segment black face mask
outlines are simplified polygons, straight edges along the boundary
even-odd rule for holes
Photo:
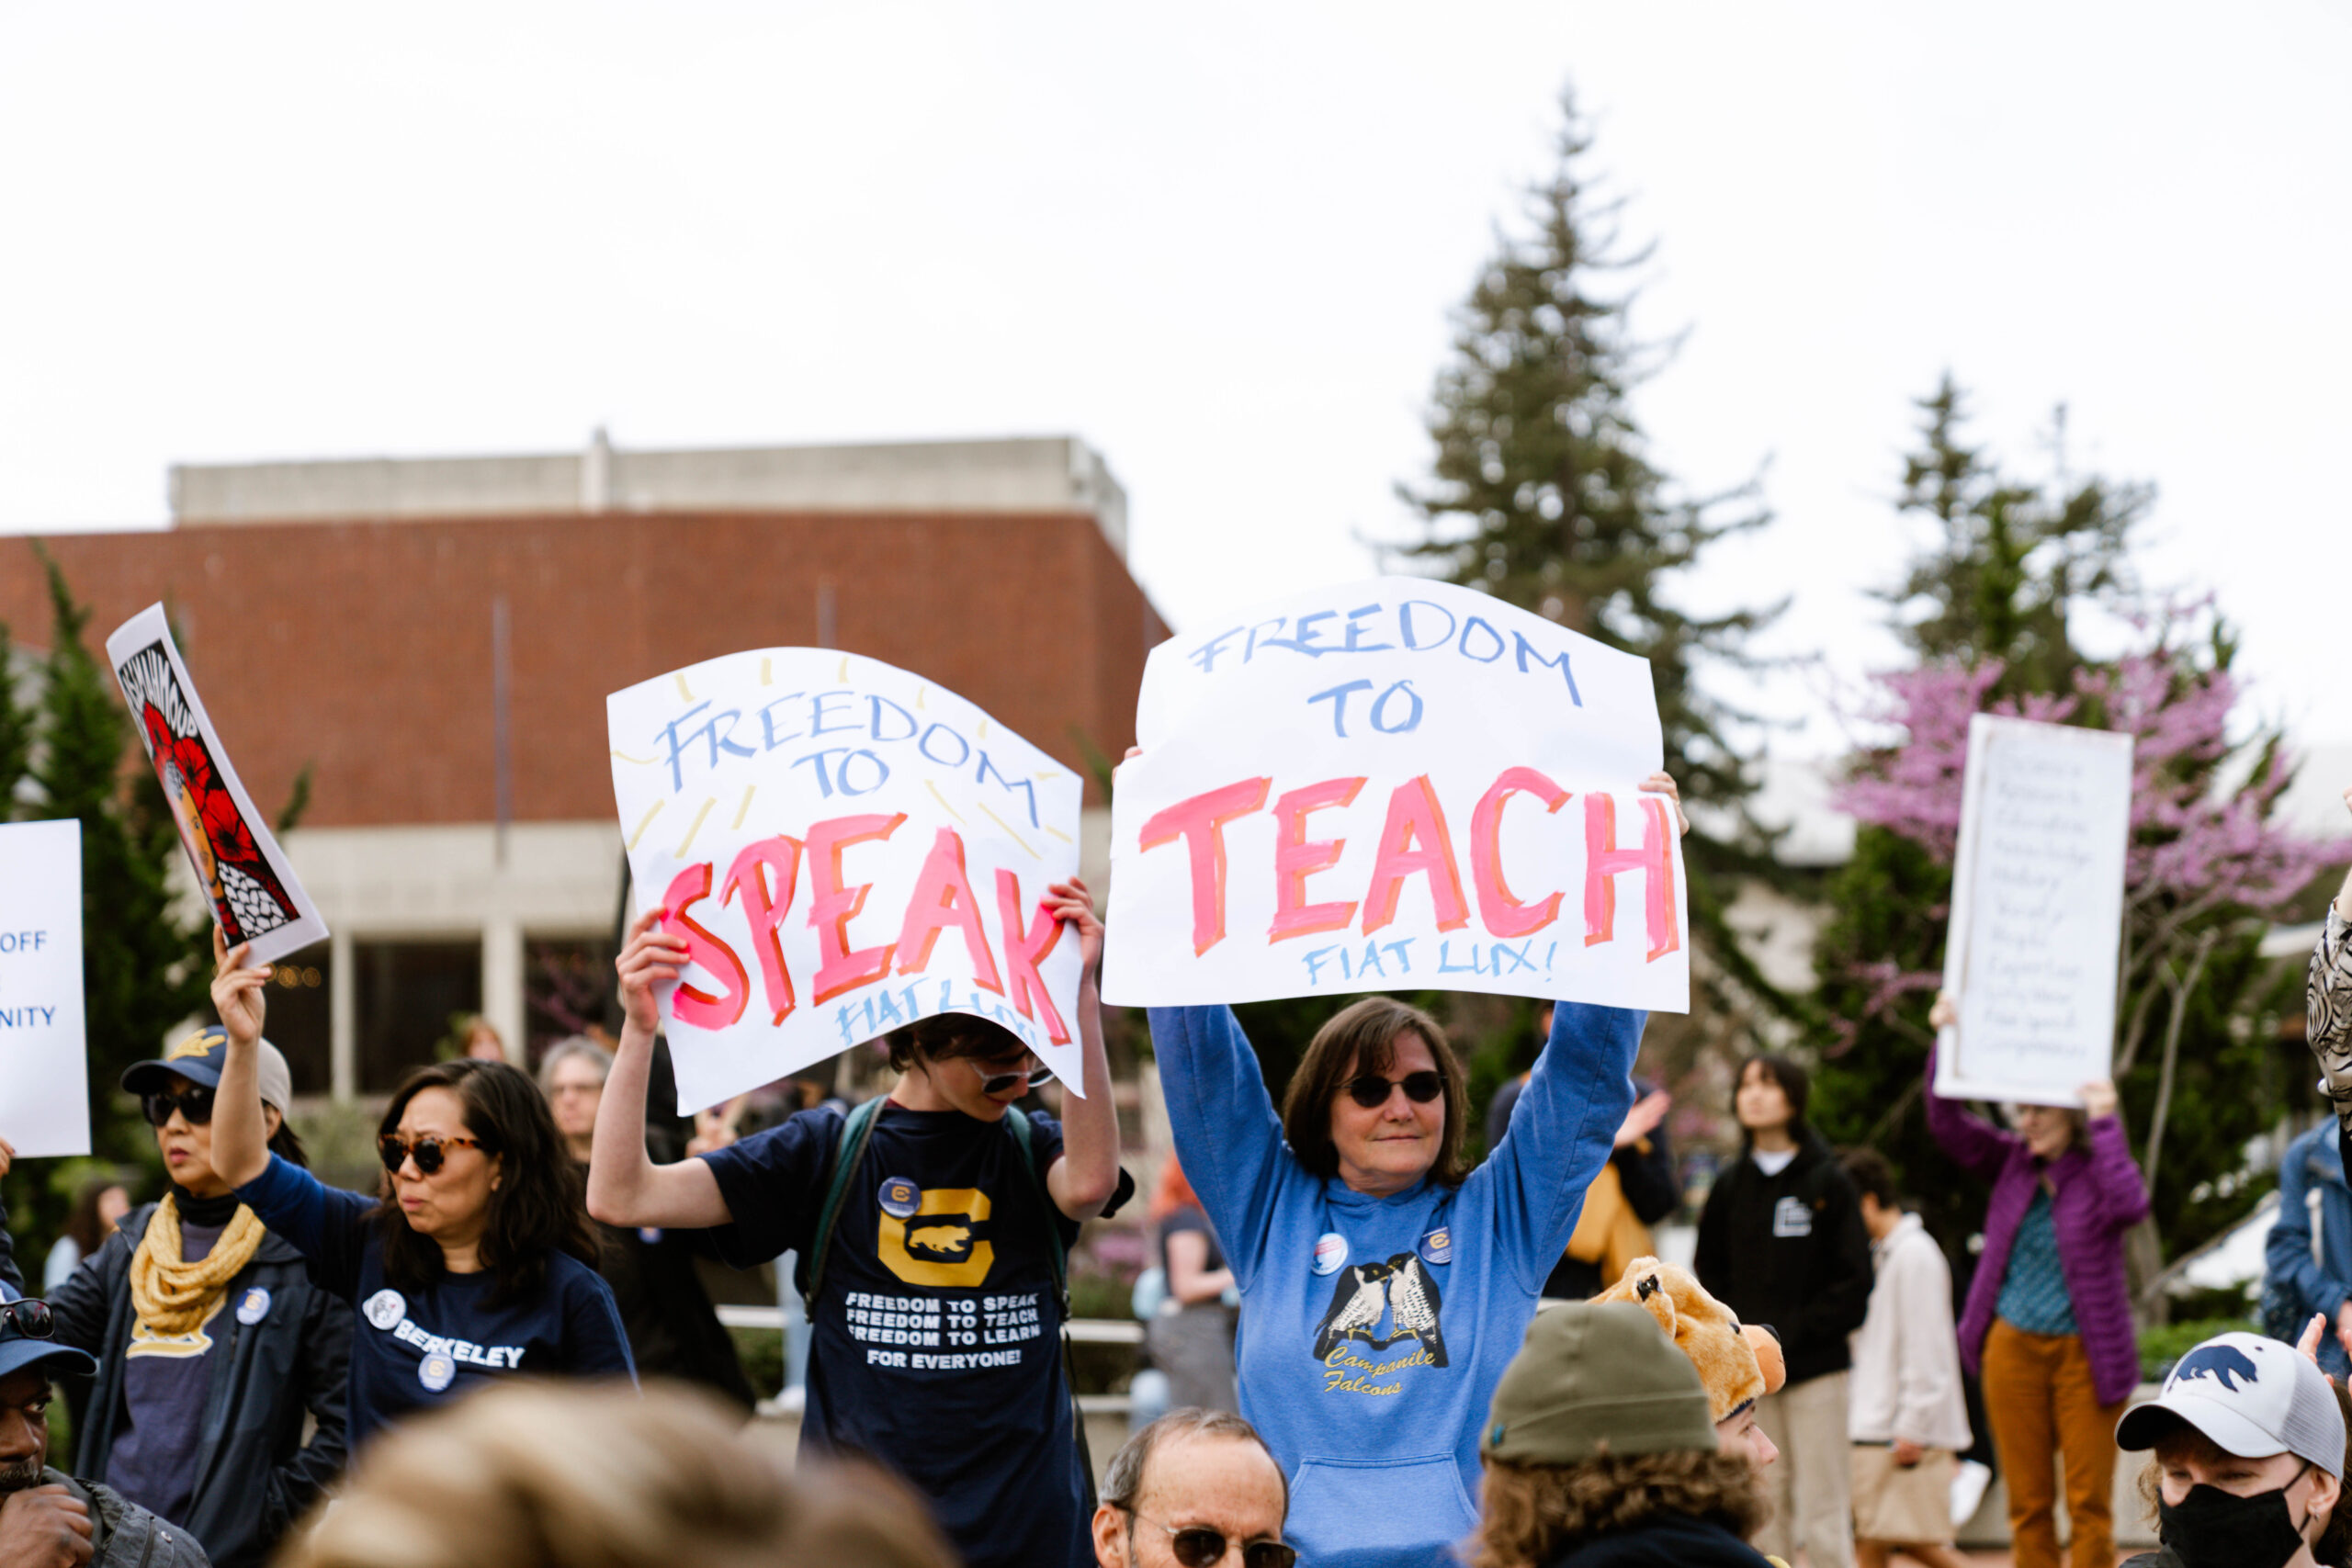
[[[2245,1496],[2235,1495],[2207,1484],[2194,1485],[2178,1506],[2160,1502],[2160,1534],[2165,1544],[2189,1568],[2279,1568],[2305,1545],[2301,1529],[2293,1520],[2283,1488]]]

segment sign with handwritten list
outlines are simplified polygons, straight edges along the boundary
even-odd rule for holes
[[[1978,714],[1971,721],[1944,985],[1959,1008],[1960,1022],[1939,1041],[1936,1092],[1951,1097],[2079,1107],[2079,1086],[2109,1077],[2132,783],[2132,738],[2109,731]]]

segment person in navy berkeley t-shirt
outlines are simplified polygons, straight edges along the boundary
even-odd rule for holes
[[[1017,1037],[989,1021],[955,1012],[926,1018],[889,1037],[893,1063],[904,1075],[878,1113],[841,1207],[817,1300],[802,1439],[812,1450],[859,1453],[896,1471],[924,1494],[969,1568],[1053,1568],[1092,1562],[1080,1461],[1057,1341],[1060,1320],[1048,1225],[1066,1247],[1118,1189],[1118,1135],[1096,999],[1102,930],[1082,883],[1052,886],[1044,905],[1078,933],[1084,954],[1078,1012],[1085,1094],[1066,1100],[1067,1127],[1031,1114],[1033,1166],[1023,1160],[1004,1115],[1032,1088],[1035,1062]],[[600,1107],[590,1174],[590,1210],[605,1224],[705,1227],[727,1260],[744,1267],[793,1249],[808,1259],[845,1121],[838,1108],[803,1111],[778,1127],[676,1165],[656,1166],[645,1155],[643,1119],[660,982],[676,978],[688,954],[653,910],[637,923],[617,964],[628,1021]]]
[[[594,1268],[598,1244],[582,1205],[577,1176],[537,1087],[510,1064],[463,1058],[415,1069],[395,1092],[379,1127],[379,1149],[390,1176],[390,1194],[380,1201],[330,1187],[265,1148],[256,1064],[270,967],[248,965],[245,947],[225,953],[216,931],[219,965],[211,994],[230,1039],[213,1111],[213,1162],[244,1204],[308,1258],[316,1282],[356,1305],[348,1411],[352,1448],[407,1411],[448,1402],[485,1382],[516,1372],[634,1379],[633,1364],[613,1296]]]

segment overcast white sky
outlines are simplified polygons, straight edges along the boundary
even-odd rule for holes
[[[1371,572],[1364,538],[1410,536],[1391,487],[1425,472],[1421,412],[1460,300],[1526,180],[1544,169],[1562,84],[1579,89],[1634,234],[1658,242],[1641,320],[1688,345],[1638,401],[1663,465],[1701,486],[1738,480],[1767,461],[1772,529],[1720,553],[1689,591],[1703,605],[1797,595],[1775,644],[1847,679],[1894,656],[1862,587],[1889,579],[1906,546],[1887,505],[1917,396],[1950,365],[1976,393],[1981,434],[2021,468],[2047,470],[2034,436],[2056,401],[2070,405],[2074,467],[2156,481],[2154,575],[2212,589],[2242,626],[2259,702],[2309,742],[2352,742],[2339,652],[2352,565],[2341,463],[2352,365],[2352,4],[2181,5],[1350,5],[605,4],[123,5],[0,9],[0,531],[161,524],[169,462],[566,448],[603,423],[623,447],[1074,432],[1103,450],[1132,497],[1136,572],[1179,626],[1297,586]],[[1767,694],[1780,712],[1817,711],[1819,676]],[[1784,748],[1835,748],[1818,720]]]

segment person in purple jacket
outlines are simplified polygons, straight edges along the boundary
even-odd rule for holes
[[[1929,1053],[1926,1102],[1928,1128],[1945,1153],[1970,1173],[1993,1183],[1981,1255],[1958,1328],[1962,1362],[1981,1380],[1987,1417],[2007,1485],[2014,1560],[2018,1568],[2059,1568],[2052,1457],[2063,1466],[2071,1529],[2071,1568],[2109,1568],[2114,1562],[2111,1513],[2115,1428],[2140,1375],[2122,1251],[2123,1234],[2149,1213],[2147,1190],[2128,1148],[2111,1082],[2084,1085],[2084,1110],[2019,1105],[2008,1133],[1934,1092],[1935,1056]],[[1957,1026],[1957,1005],[1940,995],[1930,1021],[1939,1028]]]

